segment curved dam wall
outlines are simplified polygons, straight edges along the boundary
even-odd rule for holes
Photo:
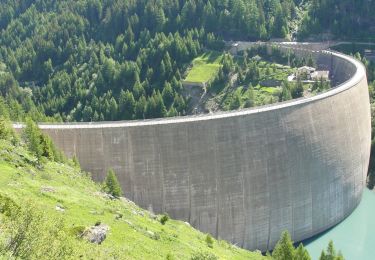
[[[143,121],[96,123],[82,123],[58,125],[44,124],[39,125],[68,156],[77,155],[84,170],[90,171],[97,182],[103,180],[108,169],[112,168],[116,171],[126,196],[142,207],[158,213],[168,212],[172,217],[187,221],[200,230],[248,249],[272,250],[283,230],[289,230],[294,241],[301,241],[327,229],[341,221],[353,211],[360,201],[366,178],[369,159],[371,133],[369,95],[364,67],[358,62],[346,56],[323,51],[314,53],[320,67],[330,68],[335,81],[339,86],[325,93],[316,96],[259,108],[218,114]]]

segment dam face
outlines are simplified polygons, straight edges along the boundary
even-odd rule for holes
[[[113,168],[117,174],[126,196],[142,207],[158,213],[167,212],[171,217],[187,221],[200,230],[248,249],[271,250],[284,230],[289,230],[294,241],[301,241],[325,230],[340,222],[354,210],[360,201],[365,184],[369,160],[371,132],[368,86],[364,67],[352,58],[339,54],[323,51],[314,53],[320,67],[329,67],[338,86],[327,92],[316,96],[254,109],[208,115],[126,122],[79,123],[58,125],[44,124],[39,125],[68,156],[77,155],[83,169],[91,172],[95,181],[102,181],[108,169]]]

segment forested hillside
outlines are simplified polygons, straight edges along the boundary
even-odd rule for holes
[[[310,0],[310,8],[307,16],[305,17],[299,32],[300,37],[304,38],[312,34],[332,33],[334,37],[342,39],[373,40],[375,39],[375,21],[373,13],[375,9],[375,1],[367,0]]]
[[[64,0],[60,1],[38,0],[19,1],[7,0],[1,2],[0,15],[0,71],[2,75],[0,82],[1,93],[11,107],[13,120],[22,120],[26,113],[37,120],[46,120],[44,113],[53,120],[84,121],[137,119],[181,115],[186,113],[186,101],[182,94],[182,75],[191,61],[205,49],[221,50],[224,44],[222,39],[240,39],[247,40],[268,39],[272,37],[285,37],[288,32],[287,21],[295,15],[295,3],[291,0],[232,0],[228,1],[210,0],[191,0],[187,1],[171,0],[148,1],[100,0]]]
[[[299,29],[299,36],[303,38],[323,32],[330,32],[342,38],[369,37],[374,30],[370,13],[375,7],[374,1],[324,0],[312,0],[308,1],[294,0],[167,0],[150,1],[142,0],[63,0],[59,1],[39,0],[3,0],[0,9],[0,102],[10,107],[11,120],[23,120],[27,115],[38,121],[80,121],[125,120],[184,115],[188,112],[188,100],[183,94],[182,82],[192,61],[207,51],[223,51],[224,40],[267,40],[273,38],[288,38],[291,25],[304,17],[301,13],[302,8],[308,11]],[[229,62],[223,60],[221,65]]]

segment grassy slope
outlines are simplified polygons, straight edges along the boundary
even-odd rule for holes
[[[0,193],[5,194],[21,204],[26,199],[34,201],[42,206],[47,214],[62,214],[68,227],[80,226],[89,227],[99,221],[110,226],[110,232],[103,244],[99,246],[101,251],[110,251],[114,249],[120,251],[120,259],[166,259],[167,254],[172,254],[177,259],[189,259],[192,254],[197,251],[208,251],[218,256],[222,259],[263,259],[261,255],[240,249],[223,241],[215,241],[213,249],[208,248],[205,241],[205,235],[181,221],[170,220],[163,226],[156,220],[152,218],[152,214],[139,208],[135,204],[124,199],[120,200],[109,200],[98,194],[100,187],[76,169],[66,165],[48,162],[44,165],[43,169],[37,169],[29,163],[35,159],[21,147],[14,147],[7,142],[0,140]],[[55,210],[56,205],[62,205],[66,211],[62,213]],[[53,188],[54,192],[42,192],[43,187]],[[159,240],[152,237],[148,230],[160,236]],[[122,218],[116,221],[115,216],[122,213]]]
[[[219,70],[220,66],[221,68],[220,62],[222,57],[221,53],[211,51],[205,53],[198,57],[193,60],[193,66],[189,72],[185,80],[185,81],[203,83],[210,81],[216,75]]]

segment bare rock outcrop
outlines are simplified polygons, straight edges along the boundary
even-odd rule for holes
[[[104,224],[98,224],[100,225],[93,226],[89,228],[88,228],[83,232],[82,237],[86,239],[90,242],[92,243],[101,244],[106,238],[107,234],[109,230],[109,226]]]

